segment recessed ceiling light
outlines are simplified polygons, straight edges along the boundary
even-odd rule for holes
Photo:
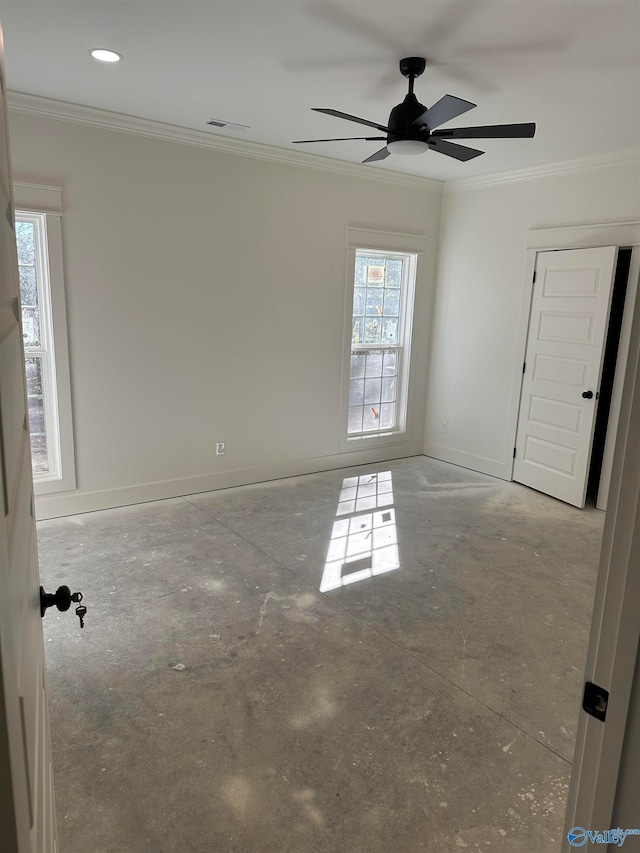
[[[124,58],[118,53],[108,49],[93,49],[89,51],[92,58],[101,62],[113,63],[121,61]]]

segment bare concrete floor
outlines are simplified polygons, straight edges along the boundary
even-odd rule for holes
[[[61,853],[394,853],[472,851],[546,853],[560,848],[604,513],[577,510],[528,489],[422,457],[41,522],[38,526],[42,583],[49,589],[63,583],[83,591],[88,611],[82,632],[75,614],[49,611],[44,622]]]

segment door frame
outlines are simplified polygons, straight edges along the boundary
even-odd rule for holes
[[[608,508],[606,515],[585,672],[585,678],[609,691],[606,722],[602,722],[580,709],[562,847],[563,853],[570,850],[566,832],[575,825],[588,829],[608,829],[612,827],[619,780],[621,756],[625,739],[630,701],[636,670],[640,633],[637,611],[640,589],[640,300],[636,300],[615,447]]]
[[[640,626],[637,619],[637,602],[640,591],[640,404],[640,301],[637,297],[640,266],[640,220],[588,225],[531,229],[528,234],[521,311],[508,432],[515,445],[522,380],[522,366],[526,349],[535,265],[538,251],[586,248],[607,245],[632,248],[631,265],[614,387],[604,463],[608,452],[610,460],[610,485],[584,678],[610,691],[606,723],[602,722],[579,708],[575,750],[562,844],[563,853],[571,850],[567,837],[568,830],[575,825],[590,829],[606,829],[612,826],[621,759],[640,637]]]
[[[631,326],[638,288],[638,273],[640,269],[640,220],[625,221],[554,227],[531,228],[528,232],[525,256],[524,279],[517,336],[516,354],[506,434],[505,466],[508,479],[512,481],[514,464],[512,450],[516,445],[518,420],[523,380],[522,366],[525,360],[533,292],[533,277],[536,266],[538,253],[550,251],[612,246],[633,248],[620,340],[601,476],[601,489],[606,503],[612,469],[614,444],[620,410],[621,398],[631,331]]]
[[[562,293],[554,288],[547,294],[545,280],[533,285],[524,366],[522,371],[518,421],[511,479],[579,508],[585,507],[598,409],[598,389],[602,388],[603,369],[608,342],[611,311],[619,250],[615,245],[537,253],[534,280],[550,275],[576,274],[581,284]],[[549,364],[560,359],[567,368],[578,359],[581,366],[578,389],[571,379],[560,386],[538,379],[538,357]],[[576,419],[573,429],[567,430],[550,415],[547,423],[537,420],[532,408],[535,400],[560,403],[564,413],[571,412]],[[574,317],[580,325],[575,338],[543,334],[544,317]],[[563,449],[556,469],[550,459],[548,468],[535,462],[535,444],[543,453],[544,446]],[[577,396],[587,388],[596,389],[595,398],[589,402]],[[565,467],[569,461],[571,470]]]

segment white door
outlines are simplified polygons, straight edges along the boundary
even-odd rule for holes
[[[11,194],[11,179],[8,148],[2,43],[0,31],[0,591],[0,845],[5,853],[53,853],[57,848],[47,705],[44,680],[44,648],[39,601],[39,583],[33,503],[33,496],[19,297],[19,285]]]
[[[580,508],[584,506],[600,382],[617,254],[617,246],[538,253],[537,258],[517,434],[513,479]]]

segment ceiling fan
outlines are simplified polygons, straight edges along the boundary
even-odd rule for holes
[[[371,141],[386,141],[386,145],[361,162],[367,163],[385,159],[392,153],[406,155],[422,153],[429,149],[461,161],[469,161],[485,152],[448,141],[452,139],[495,138],[533,138],[536,128],[535,123],[494,125],[436,130],[443,124],[477,106],[469,101],[447,94],[429,109],[419,102],[414,93],[414,80],[424,72],[427,61],[421,57],[409,57],[401,60],[399,64],[401,74],[409,79],[409,90],[403,102],[392,109],[387,126],[332,109],[312,108],[316,111],[331,115],[374,128],[387,134],[380,136],[304,140],[296,140],[291,144],[302,144],[329,141],[344,141],[352,139]]]

